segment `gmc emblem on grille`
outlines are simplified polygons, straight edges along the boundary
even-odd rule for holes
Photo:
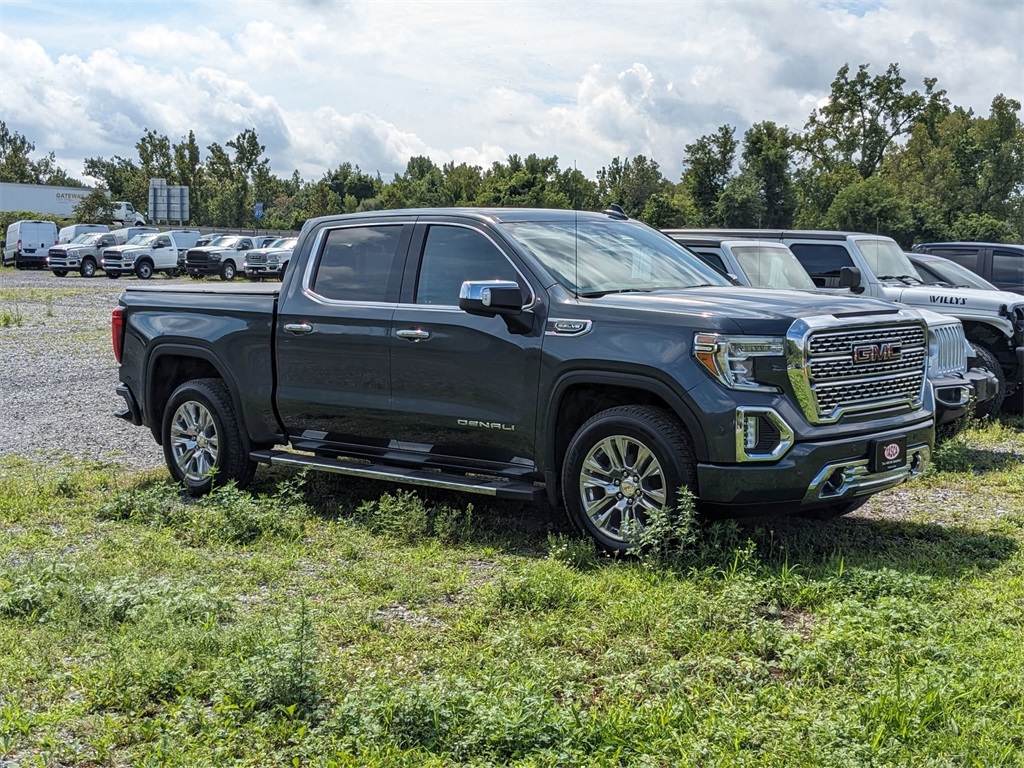
[[[901,346],[897,343],[880,343],[878,344],[866,344],[853,347],[853,362],[856,364],[863,364],[894,360],[899,359],[901,355]]]

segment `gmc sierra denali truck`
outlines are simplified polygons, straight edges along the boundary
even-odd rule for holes
[[[825,518],[847,513],[871,495],[924,473],[935,440],[930,386],[926,386],[927,328],[917,312],[873,300],[738,287],[657,231],[620,213],[516,209],[423,209],[322,217],[306,222],[282,284],[130,286],[112,313],[112,337],[126,409],[118,416],[149,429],[163,448],[170,474],[196,495],[220,482],[249,482],[258,463],[300,467],[524,500],[561,501],[574,524],[608,550],[624,551],[651,511],[672,508],[682,486],[696,494],[702,511],[713,514],[800,513]]]

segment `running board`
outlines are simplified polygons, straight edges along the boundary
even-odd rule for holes
[[[546,498],[544,488],[529,482],[509,480],[503,478],[468,476],[421,469],[396,467],[384,464],[364,463],[303,455],[281,450],[259,450],[250,452],[250,460],[270,465],[300,467],[375,480],[382,480],[489,496],[501,499],[535,502]]]

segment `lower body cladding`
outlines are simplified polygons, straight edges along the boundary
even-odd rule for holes
[[[707,512],[735,516],[746,514],[777,514],[846,504],[868,495],[891,488],[923,474],[930,459],[934,436],[933,424],[931,418],[912,427],[831,441],[802,442],[794,444],[781,460],[768,464],[719,465],[703,463],[697,464],[697,483],[702,506]]]

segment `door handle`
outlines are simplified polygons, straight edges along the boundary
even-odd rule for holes
[[[409,329],[405,330],[400,330],[395,333],[400,338],[415,342],[428,339],[431,336],[429,332],[417,329]]]
[[[311,324],[303,322],[303,323],[286,323],[283,328],[286,333],[299,334],[307,334],[313,332],[313,327]]]

